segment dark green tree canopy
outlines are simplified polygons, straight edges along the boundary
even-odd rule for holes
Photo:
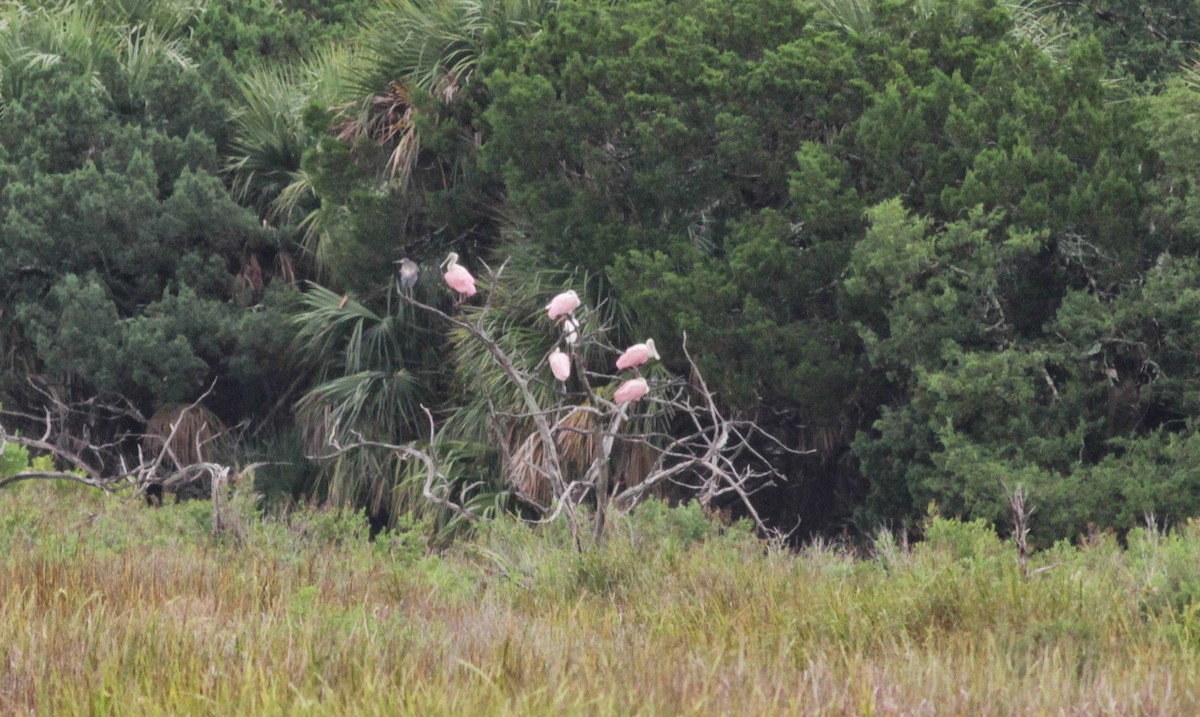
[[[278,331],[254,332],[259,318],[247,310],[261,302],[265,287],[261,269],[274,261],[278,238],[232,199],[219,170],[222,163],[212,136],[224,134],[226,107],[211,94],[200,68],[188,62],[155,64],[142,73],[101,49],[93,60],[101,70],[90,77],[78,56],[67,55],[47,68],[24,73],[19,93],[4,98],[0,124],[0,281],[3,290],[3,350],[10,363],[47,375],[71,396],[83,397],[95,392],[117,393],[134,400],[147,415],[166,403],[193,400],[215,379],[225,379],[217,401],[233,417],[238,415],[236,386],[251,388],[272,371],[252,349],[278,339]],[[24,378],[17,371],[6,376],[4,390],[22,391]],[[248,395],[261,395],[262,385]]]
[[[1127,460],[1129,440],[1158,445],[1184,426],[1190,407],[1166,396],[1162,361],[1172,361],[1116,315],[1147,310],[1148,270],[1174,265],[1163,254],[1187,246],[1185,200],[1170,196],[1173,223],[1148,221],[1163,206],[1152,178],[1159,167],[1147,103],[1127,85],[1112,84],[1100,42],[1086,36],[1050,42],[1044,30],[1051,21],[1015,4],[981,0],[879,3],[857,28],[830,9],[783,3],[565,2],[532,41],[511,44],[492,55],[485,163],[503,176],[507,199],[549,264],[604,268],[641,328],[674,348],[685,334],[726,401],[745,406],[772,406],[806,425],[836,427],[841,441],[852,443],[871,497],[863,521],[919,514],[930,499],[965,515],[1002,518],[1005,484],[1023,480],[1058,501],[1112,460]],[[1082,529],[1081,522],[1058,515],[1050,532]],[[1099,492],[1088,509],[1111,517],[1101,506],[1112,494]],[[1183,142],[1180,123],[1159,142]],[[1179,112],[1164,100],[1156,116]]]
[[[1075,535],[1091,524],[1127,526],[1146,510],[1171,519],[1200,513],[1195,473],[1198,360],[1200,76],[1188,57],[1200,25],[1195,2],[1073,0],[1050,9],[1016,0],[620,0],[344,0],[241,3],[42,3],[5,10],[0,49],[0,402],[22,407],[27,376],[39,376],[72,397],[118,392],[148,412],[191,400],[217,381],[211,403],[223,419],[271,424],[298,452],[319,453],[330,436],[416,440],[429,405],[453,448],[455,475],[488,483],[498,505],[506,494],[487,401],[503,381],[486,354],[397,299],[392,261],[409,256],[424,269],[415,295],[448,310],[482,313],[481,304],[455,306],[434,266],[453,250],[473,269],[508,261],[502,286],[484,288],[496,334],[532,368],[553,344],[540,308],[553,292],[577,287],[616,343],[656,338],[668,372],[684,372],[683,340],[726,409],[761,421],[802,454],[783,456],[791,482],[758,498],[780,524],[839,528],[916,520],[933,501],[945,512],[1003,522],[1006,491],[1018,483],[1030,490],[1042,539]],[[345,500],[412,511],[420,496],[413,474],[388,457],[344,454],[325,476]]]

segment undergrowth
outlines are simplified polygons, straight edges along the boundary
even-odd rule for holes
[[[441,553],[429,550],[430,525],[405,524],[370,541],[364,516],[313,507],[271,517],[248,516],[237,540],[211,533],[211,505],[197,501],[155,509],[78,487],[23,484],[0,495],[0,714],[109,715],[252,714],[258,715],[539,714],[1195,714],[1200,706],[1200,523],[1188,523],[1168,533],[1149,528],[1132,531],[1123,545],[1103,535],[1076,545],[1063,543],[1033,555],[1024,578],[1013,547],[985,525],[931,517],[922,542],[909,546],[882,532],[867,555],[835,543],[817,543],[795,553],[758,540],[745,525],[711,522],[698,507],[650,503],[613,522],[605,542],[579,553],[561,527],[497,520]]]

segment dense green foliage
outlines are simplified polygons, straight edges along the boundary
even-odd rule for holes
[[[548,296],[570,284],[603,309],[614,342],[655,336],[669,371],[685,373],[684,342],[727,409],[756,419],[803,455],[779,457],[790,482],[757,495],[775,525],[813,530],[916,524],[931,501],[950,514],[1005,524],[1008,491],[1023,484],[1039,510],[1034,532],[1042,545],[1101,526],[1127,530],[1149,512],[1175,522],[1199,514],[1200,306],[1199,71],[1188,62],[1200,22],[1194,2],[1087,0],[1050,9],[1006,0],[703,0],[682,5],[666,0],[422,0],[203,3],[49,3],[7,10],[0,36],[0,387],[5,406],[39,412],[29,381],[69,400],[121,395],[147,417],[202,396],[225,424],[249,426],[255,441],[230,459],[326,454],[333,442],[428,440],[425,405],[445,438],[446,462],[464,484],[485,483],[494,508],[509,494],[496,465],[524,437],[513,428],[497,446],[492,419],[503,378],[485,351],[395,298],[392,262],[406,255],[423,264],[419,299],[490,323],[522,365],[536,366],[550,346],[537,312]],[[370,508],[380,518],[421,511],[420,477],[390,455],[363,449],[320,464],[333,497]],[[490,315],[452,305],[433,266],[453,249],[469,267],[509,262],[504,286],[488,287]],[[306,466],[271,479],[309,490]],[[87,429],[116,436],[128,423]]]
[[[9,26],[6,41],[26,40],[22,53],[59,51],[41,67],[20,67],[30,59],[14,51],[7,68],[11,91],[4,96],[0,142],[0,286],[4,286],[4,354],[13,371],[5,373],[6,390],[20,391],[27,371],[40,373],[74,399],[101,393],[125,395],[148,415],[165,403],[192,400],[218,376],[227,380],[215,401],[236,417],[236,398],[266,400],[276,368],[268,354],[281,338],[272,329],[283,308],[276,299],[265,303],[261,268],[274,262],[279,241],[250,211],[235,204],[218,172],[221,162],[216,142],[228,134],[227,107],[204,78],[206,70],[180,53],[178,46],[149,31],[100,24],[80,29],[59,26],[72,19],[69,10],[45,10],[25,18],[25,38]],[[63,38],[42,38],[41,32],[79,33],[91,56],[80,57]]]
[[[489,80],[496,98],[487,114],[495,133],[483,151],[505,178],[511,206],[521,211],[549,261],[605,267],[640,324],[677,347],[685,332],[728,402],[788,411],[789,420],[840,433],[827,451],[850,439],[869,494],[858,515],[865,524],[917,514],[930,499],[959,514],[1002,520],[1006,486],[1025,482],[1044,503],[1045,535],[1077,534],[1090,522],[1125,525],[1143,510],[1185,516],[1199,509],[1187,473],[1194,388],[1185,296],[1196,278],[1180,180],[1163,194],[1155,143],[1179,142],[1193,121],[1165,100],[1145,102],[1130,87],[1105,84],[1110,71],[1096,42],[1085,36],[1056,51],[1028,41],[1027,17],[991,2],[922,3],[916,16],[907,4],[879,4],[864,32],[852,32],[816,9],[785,3],[675,5],[651,0],[617,4],[580,2],[562,6],[542,35],[503,54]]]
[[[1068,0],[1059,5],[1065,15],[1081,32],[1094,34],[1102,43],[1115,69],[1140,81],[1161,79],[1176,72],[1181,64],[1195,59],[1194,54],[1200,41],[1200,6],[1188,0],[1156,0],[1152,3],[1141,0]]]

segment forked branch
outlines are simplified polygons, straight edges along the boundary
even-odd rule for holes
[[[583,393],[555,393],[554,405],[543,405],[531,387],[544,379],[519,368],[523,364],[510,355],[489,327],[490,297],[471,320],[421,302],[408,293],[400,295],[405,301],[463,331],[486,350],[519,395],[524,411],[500,411],[489,399],[488,406],[492,421],[520,419],[529,423],[542,451],[504,449],[507,462],[526,461],[526,474],[541,476],[550,487],[554,498],[548,507],[530,499],[530,504],[542,512],[541,522],[565,516],[578,545],[584,515],[576,506],[586,498],[594,501],[595,536],[602,535],[605,512],[610,508],[629,510],[650,492],[668,483],[686,487],[706,506],[727,495],[735,495],[760,530],[769,532],[751,499],[752,494],[785,478],[755,446],[769,443],[795,454],[753,421],[727,417],[687,349],[684,336],[683,352],[693,380],[691,384],[678,380],[652,385],[649,394],[633,402],[617,404],[592,388],[592,379],[609,384],[620,377],[586,370],[579,345],[571,348]],[[438,473],[436,457],[409,444],[394,445],[361,441],[354,445],[384,447],[427,465],[426,498],[464,517],[478,517],[450,498],[449,481]],[[617,445],[637,445],[655,451],[651,469],[636,485],[620,486],[610,478]],[[637,405],[649,405],[675,416],[683,429],[670,434],[638,432],[632,419]],[[559,438],[570,433],[581,434],[592,454],[579,475],[567,475]],[[497,271],[487,270],[492,287],[497,286],[504,267]],[[430,417],[430,451],[437,445],[435,425]],[[597,331],[583,337],[603,351]],[[583,424],[576,419],[580,412],[593,416]]]

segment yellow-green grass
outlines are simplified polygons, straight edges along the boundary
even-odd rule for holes
[[[1035,555],[1024,579],[1011,548],[981,525],[932,520],[927,541],[907,551],[884,537],[865,558],[826,544],[795,553],[772,549],[741,530],[709,524],[697,510],[648,505],[629,520],[617,520],[606,544],[577,555],[560,532],[502,521],[440,555],[427,555],[417,531],[367,541],[360,519],[309,509],[282,519],[250,519],[240,539],[209,535],[209,504],[198,502],[156,509],[67,487],[24,485],[0,494],[0,715],[71,715],[874,714],[1200,714],[1200,529],[1189,526],[1166,536],[1143,530],[1131,532],[1126,549],[1107,537],[1083,547],[1058,546]]]

